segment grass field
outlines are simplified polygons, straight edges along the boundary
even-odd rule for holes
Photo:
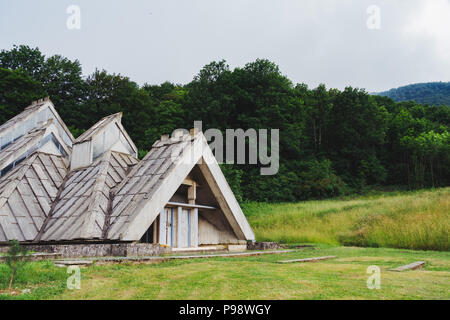
[[[450,299],[450,254],[446,252],[415,251],[388,249],[345,247],[336,247],[323,245],[316,249],[308,249],[285,254],[235,258],[220,258],[174,261],[157,264],[123,264],[99,265],[82,269],[81,290],[69,290],[65,288],[68,275],[65,268],[57,268],[48,262],[34,262],[19,274],[16,292],[31,288],[31,293],[20,294],[16,296],[0,295],[0,299],[174,299]],[[381,268],[381,290],[368,290],[366,282],[368,277],[367,268],[373,264]],[[277,260],[292,259],[326,255],[337,255],[336,259],[313,263],[297,264],[278,264]],[[427,262],[426,269],[399,273],[388,269],[423,259]],[[5,266],[0,266],[0,290],[7,286],[8,272]]]
[[[134,264],[130,263],[97,265],[82,269],[81,290],[69,290],[66,286],[68,275],[65,268],[56,268],[52,262],[32,262],[19,272],[13,293],[6,290],[9,280],[9,271],[5,264],[0,264],[0,299],[450,299],[450,253],[448,249],[450,187],[437,190],[383,194],[340,200],[311,201],[292,204],[266,204],[250,203],[243,206],[258,240],[278,241],[291,244],[298,243],[316,243],[316,249],[306,249],[288,253],[252,257],[179,260],[156,264]],[[381,268],[381,290],[369,290],[366,284],[368,267],[374,265]],[[278,264],[279,260],[294,259],[335,255],[336,259],[304,264]],[[388,270],[419,260],[427,261],[424,269],[399,273]],[[385,247],[409,248],[414,250],[388,248]],[[423,252],[417,249],[436,249]]]
[[[449,251],[450,211],[450,187],[436,190],[408,192],[384,193],[352,199],[340,200],[306,201],[307,202],[278,204],[252,203],[243,204],[243,208],[256,235],[258,241],[276,241],[284,243],[304,242],[309,243],[325,243],[337,245],[352,245],[368,247],[384,247]]]

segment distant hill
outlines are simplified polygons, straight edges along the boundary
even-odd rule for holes
[[[450,105],[450,82],[431,82],[429,83],[425,83],[413,84],[405,86],[390,90],[385,92],[375,93],[373,94],[389,97],[396,101],[414,101],[421,104],[438,105]]]

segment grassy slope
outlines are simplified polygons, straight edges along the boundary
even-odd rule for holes
[[[415,249],[444,250],[449,250],[450,208],[450,187],[431,191],[421,191],[370,196],[349,200],[330,200],[280,204],[248,203],[243,208],[255,233],[258,240],[292,243],[296,242],[337,244]]]
[[[15,297],[29,299],[37,298],[62,299],[450,299],[448,287],[450,280],[450,254],[446,252],[431,252],[368,248],[320,246],[318,250],[309,249],[286,254],[239,258],[217,258],[206,260],[175,261],[158,264],[120,264],[97,266],[82,269],[81,290],[64,290],[67,276],[64,269],[54,268],[44,262],[34,263],[32,267],[34,276],[27,276],[29,283],[23,277],[17,284],[20,289],[31,288],[31,293]],[[369,265],[378,265],[381,269],[381,290],[369,290],[366,285],[367,269]],[[338,259],[306,264],[277,264],[278,260],[300,258],[326,255],[337,255]],[[391,268],[419,260],[427,260],[426,269],[399,273],[387,271]],[[0,267],[0,288],[6,287],[4,269]],[[44,284],[38,288],[34,285],[40,281]]]

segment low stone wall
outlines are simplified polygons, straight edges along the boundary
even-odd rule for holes
[[[32,253],[34,254],[29,254],[25,255],[27,261],[32,261],[47,260],[58,259],[63,257],[59,254],[55,253]],[[0,256],[0,263],[7,261],[5,256]]]
[[[126,251],[126,255],[124,256],[148,256],[159,255],[163,254],[170,253],[172,252],[171,248],[167,246],[162,246],[159,244],[127,244]]]
[[[171,248],[161,246],[158,244],[150,244],[142,243],[136,244],[119,243],[115,244],[69,244],[65,245],[61,244],[53,245],[25,245],[28,250],[39,252],[54,253],[60,254],[64,258],[87,257],[94,257],[117,256],[123,257],[138,256],[153,256],[171,252]]]
[[[282,248],[279,243],[275,242],[248,242],[247,245],[247,249],[250,250],[273,250],[280,249]]]

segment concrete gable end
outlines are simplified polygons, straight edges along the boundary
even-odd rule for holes
[[[241,240],[254,240],[254,235],[242,211],[218,165],[211,151],[203,134],[199,134],[181,150],[169,142],[162,141],[156,144],[154,148],[138,167],[133,170],[132,174],[137,174],[142,171],[139,167],[145,168],[145,162],[150,162],[156,149],[165,147],[164,143],[169,144],[171,153],[168,158],[164,158],[164,151],[159,152],[165,163],[174,162],[173,166],[168,166],[170,170],[159,172],[163,175],[158,179],[158,184],[147,194],[141,198],[133,197],[129,200],[132,205],[129,212],[118,204],[115,208],[117,211],[122,210],[121,214],[113,212],[117,217],[108,234],[108,240],[116,239],[124,241],[138,241],[149,228],[163,209],[174,195],[184,181],[196,166],[199,167],[228,223],[236,237]],[[139,185],[139,181],[134,182],[135,187]],[[133,181],[133,177],[129,177],[129,181]],[[132,198],[136,198],[136,202],[134,204]],[[126,188],[126,182],[121,188]],[[126,198],[127,193],[121,195]],[[180,154],[177,158],[174,154]],[[164,163],[159,165],[164,166]]]

